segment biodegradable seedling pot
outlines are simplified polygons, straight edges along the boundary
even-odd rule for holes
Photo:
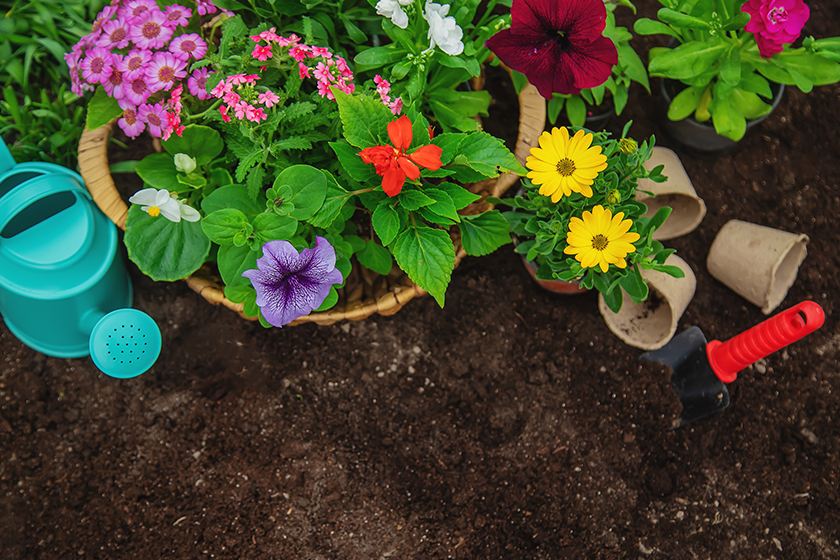
[[[667,206],[672,207],[672,213],[662,226],[654,232],[653,238],[657,240],[673,239],[689,233],[698,227],[706,213],[705,203],[697,194],[689,177],[676,153],[667,148],[657,146],[653,149],[651,157],[644,165],[646,169],[651,170],[659,165],[665,165],[662,174],[669,178],[665,183],[657,183],[647,179],[639,180],[636,197],[638,201],[647,205],[648,210],[643,216],[651,217],[661,208]],[[656,197],[652,197],[643,191],[652,192]]]
[[[765,315],[770,314],[782,301],[795,280],[800,265],[806,256],[809,239],[805,234],[796,234],[738,220],[731,220],[721,228],[712,244],[707,259],[707,268],[712,276],[749,301],[759,307]]]
[[[628,345],[645,350],[658,349],[667,343],[675,334],[679,320],[694,295],[696,287],[696,278],[689,265],[682,259],[672,254],[667,260],[666,264],[679,267],[684,271],[685,277],[677,278],[661,272],[649,270],[641,270],[642,277],[647,281],[650,292],[647,301],[637,304],[625,292],[622,307],[618,313],[613,313],[606,304],[603,294],[599,294],[599,309],[609,329]]]

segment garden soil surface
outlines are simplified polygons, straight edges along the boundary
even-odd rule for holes
[[[598,310],[596,293],[562,297],[538,289],[509,245],[484,258],[467,258],[454,273],[443,310],[429,297],[415,299],[396,315],[323,327],[313,325],[267,330],[199,297],[183,283],[153,283],[131,266],[136,306],[158,320],[164,347],[156,366],[138,378],[118,381],[99,372],[89,358],[66,360],[46,357],[22,345],[0,321],[0,559],[50,558],[430,559],[811,559],[840,557],[840,412],[838,408],[840,340],[840,255],[840,86],[817,87],[809,95],[789,87],[777,111],[748,133],[735,151],[706,160],[691,157],[661,135],[655,116],[658,99],[633,85],[629,108],[608,127],[617,134],[629,118],[635,139],[657,134],[657,143],[676,148],[708,212],[699,229],[668,243],[697,275],[697,292],[680,321],[679,330],[698,325],[710,339],[727,339],[766,319],[760,310],[711,277],[704,264],[711,242],[724,222],[739,219],[810,236],[809,252],[780,310],[810,298],[826,309],[823,329],[744,370],[730,387],[733,404],[724,412],[674,431],[669,428],[680,406],[671,389],[667,367],[639,360],[640,350],[626,345],[608,330]],[[513,144],[516,109],[511,86],[501,73],[490,72],[490,88],[498,99],[484,125]],[[805,35],[829,36],[840,27],[837,1],[814,1]],[[638,37],[633,42],[642,54],[665,39]],[[657,5],[639,1],[641,15],[653,15]],[[628,9],[619,8],[619,23],[629,24]]]

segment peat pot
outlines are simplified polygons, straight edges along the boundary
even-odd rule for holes
[[[690,116],[679,121],[671,121],[666,114],[673,98],[684,86],[681,82],[668,79],[659,79],[659,86],[662,102],[657,104],[657,117],[660,125],[666,135],[679,144],[689,153],[697,157],[708,157],[721,154],[736,147],[738,143],[730,138],[718,134],[711,123],[700,123]],[[786,87],[782,84],[771,83],[771,90],[773,97],[771,104],[771,110],[768,114],[753,120],[747,120],[747,132],[768,117],[778,107]]]

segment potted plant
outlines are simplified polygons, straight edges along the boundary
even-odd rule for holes
[[[653,270],[681,278],[685,274],[677,267],[665,264],[666,259],[674,252],[653,239],[653,233],[669,216],[671,209],[663,206],[650,218],[643,217],[648,208],[636,200],[637,181],[643,177],[659,183],[667,179],[661,174],[662,166],[647,170],[643,165],[651,156],[654,139],[639,144],[627,136],[628,122],[620,139],[612,139],[609,132],[591,132],[581,128],[555,128],[540,135],[540,148],[533,148],[525,164],[529,171],[523,181],[522,195],[493,201],[514,208],[503,214],[510,224],[512,234],[521,239],[514,249],[536,268],[535,276],[538,281],[576,282],[584,289],[595,289],[602,293],[608,308],[617,313],[621,309],[624,290],[637,304],[648,297],[647,283],[642,276],[642,270]]]
[[[837,39],[805,40],[802,47],[792,49],[792,43],[797,41],[810,14],[808,7],[800,0],[725,0],[682,3],[660,0],[664,7],[657,12],[658,21],[645,18],[635,21],[634,32],[645,35],[664,34],[672,37],[672,48],[651,48],[648,70],[651,76],[662,77],[661,89],[667,105],[667,119],[662,123],[669,134],[688,147],[699,151],[712,152],[731,147],[744,136],[746,130],[768,115],[780,100],[784,87],[794,85],[807,93],[815,86],[840,82],[840,64],[836,63]]]
[[[115,74],[102,69],[110,55],[150,59],[143,78],[150,91],[99,90],[90,103],[90,121],[97,125],[120,115],[119,125],[132,137],[146,129],[162,139],[162,152],[145,157],[136,168],[146,187],[132,196],[125,221],[127,253],[143,272],[158,280],[189,278],[196,290],[212,289],[205,264],[215,265],[225,290],[214,298],[269,326],[308,321],[333,322],[338,318],[362,318],[348,301],[371,300],[370,312],[395,310],[413,295],[428,292],[442,305],[452,270],[463,255],[485,255],[510,240],[505,219],[462,185],[526,171],[502,142],[484,132],[439,119],[430,122],[421,110],[444,86],[426,83],[434,61],[451,61],[452,53],[438,58],[439,47],[464,53],[459,26],[444,6],[428,3],[417,21],[425,21],[428,46],[409,70],[404,96],[396,96],[388,80],[379,73],[357,74],[348,59],[313,43],[313,36],[281,35],[266,23],[249,30],[241,18],[228,12],[206,27],[193,24],[190,13],[164,40],[150,43],[149,49],[169,50],[138,55],[139,45],[91,48],[75,61],[82,70],[79,80],[91,87],[90,57],[100,57],[94,83],[115,82]],[[120,19],[118,6],[102,26]],[[393,76],[394,61],[378,66]],[[142,21],[155,22],[163,16],[145,14]],[[434,124],[456,130],[436,134]],[[137,35],[126,18],[130,38]]]

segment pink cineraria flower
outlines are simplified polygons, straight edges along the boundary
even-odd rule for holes
[[[298,63],[299,70],[299,74],[301,79],[307,78],[311,78],[310,68],[302,62]]]
[[[68,53],[65,53],[64,58],[69,70],[71,81],[71,91],[80,97],[83,95],[83,91],[81,87],[81,81],[79,75],[79,66],[81,58],[81,53],[76,51],[72,51]]]
[[[152,57],[151,51],[145,50],[132,50],[123,58],[121,62],[117,64],[117,69],[122,72],[125,80],[132,80],[141,77],[145,74],[145,67]]]
[[[145,76],[142,75],[134,79],[126,82],[124,86],[124,98],[133,104],[137,106],[141,105],[147,101],[152,92],[148,88]]]
[[[118,124],[125,134],[130,138],[134,138],[140,135],[145,129],[145,124],[137,118],[136,112],[134,108],[127,108],[120,119],[118,120]]]
[[[167,121],[166,113],[162,104],[158,103],[154,105],[144,104],[140,106],[137,113],[139,120],[148,124],[150,133],[156,137],[161,137],[163,133],[163,129],[166,125]]]
[[[102,34],[96,42],[96,46],[107,47],[113,49],[121,49],[126,48],[129,44],[129,25],[124,19],[117,19],[110,21],[104,22],[102,26]]]
[[[117,99],[122,99],[124,96],[124,81],[122,72],[114,68],[108,77],[100,82],[109,97]]]
[[[203,58],[207,50],[207,45],[198,34],[192,33],[181,35],[173,39],[169,45],[169,51],[173,53],[177,58],[184,61],[188,61],[191,57],[197,60]]]
[[[191,10],[182,6],[174,4],[167,7],[163,14],[166,16],[166,24],[170,27],[174,28],[179,26],[186,27],[189,23],[189,19],[192,14]]]
[[[88,83],[95,83],[107,78],[113,68],[113,56],[108,49],[100,47],[96,47],[85,52],[86,58],[81,62],[82,76]]]
[[[762,58],[770,58],[775,54],[783,50],[783,45],[793,43],[799,36],[810,15],[810,11],[807,5],[801,0],[749,0],[742,6],[741,11],[749,14],[751,18],[744,28],[747,32],[754,34]]]
[[[272,58],[273,54],[271,46],[264,46],[256,45],[251,55],[254,58],[264,63],[268,58]]]
[[[152,93],[163,89],[168,90],[172,88],[175,82],[186,76],[186,62],[178,59],[172,54],[167,52],[157,52],[147,67],[145,76],[149,83],[149,88]]]
[[[219,9],[209,0],[197,0],[197,10],[200,15],[205,15],[215,13]]]
[[[118,9],[118,16],[126,19],[129,23],[133,23],[132,20],[140,16],[144,13],[150,11],[159,11],[157,4],[152,0],[129,0],[126,4]]]
[[[258,101],[266,106],[266,107],[270,108],[279,102],[279,97],[273,92],[269,90],[263,93],[259,94]]]
[[[166,18],[164,14],[158,10],[148,10],[133,20],[130,30],[130,37],[137,47],[144,49],[158,49],[164,46],[170,39],[173,33],[173,29],[166,26]]]
[[[201,68],[201,69],[194,71],[188,80],[187,85],[189,92],[200,100],[206,99],[209,97],[206,89],[206,84],[209,73],[207,68]]]
[[[228,107],[225,105],[223,105],[219,107],[219,111],[222,117],[223,122],[227,123],[230,122],[231,118],[228,114]]]

